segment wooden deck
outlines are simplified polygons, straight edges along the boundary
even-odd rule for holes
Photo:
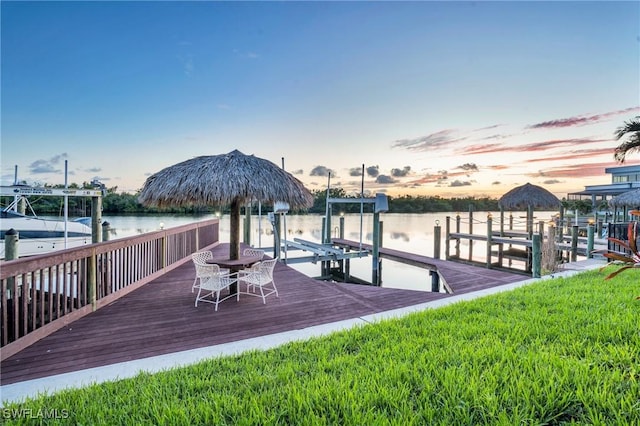
[[[264,306],[260,298],[243,295],[238,303],[234,298],[223,302],[216,313],[212,304],[204,304],[194,307],[195,295],[190,292],[195,273],[193,265],[189,262],[143,286],[111,304],[68,325],[2,362],[0,366],[2,385],[100,366],[230,342],[358,317],[444,298],[452,296],[447,294],[317,281],[283,264],[276,265],[275,277],[280,297],[270,296]],[[522,275],[486,269],[468,265],[446,262],[441,266],[450,268],[446,281],[456,294],[460,294],[523,280]],[[214,248],[214,255],[228,252],[228,244],[223,244]]]

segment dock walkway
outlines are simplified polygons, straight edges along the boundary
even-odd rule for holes
[[[154,370],[156,360],[161,367],[163,358],[186,360],[194,353],[232,345],[235,353],[248,349],[250,341],[279,342],[278,336],[295,334],[299,338],[311,337],[315,328],[350,322],[358,318],[438,303],[470,294],[497,291],[523,281],[523,275],[490,270],[468,265],[446,262],[441,266],[453,263],[449,283],[455,290],[454,294],[439,293],[317,281],[281,263],[276,266],[275,277],[280,295],[276,298],[270,295],[265,306],[260,298],[241,296],[239,303],[232,299],[221,303],[217,312],[208,303],[194,308],[195,295],[190,292],[195,273],[192,263],[188,263],[171,271],[111,304],[68,325],[2,362],[0,366],[2,399],[34,394],[35,390],[63,388],[74,382],[74,376],[91,377],[91,382],[109,379],[105,369],[118,366],[120,372],[128,365],[144,365],[137,370]],[[214,253],[225,254],[229,245],[221,244],[213,249]],[[182,361],[173,361],[176,366]]]
[[[387,248],[379,247],[379,254],[380,258],[391,260],[437,272],[444,285],[455,294],[483,289],[485,282],[490,282],[493,286],[522,280],[528,278],[521,273],[512,272],[475,266],[459,262],[449,261]],[[339,247],[360,248],[359,242],[335,238],[331,241]],[[372,246],[368,244],[362,244],[362,248],[366,250],[372,250]]]

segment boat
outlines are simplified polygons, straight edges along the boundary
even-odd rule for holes
[[[30,216],[11,210],[7,207],[1,211],[0,222],[0,259],[5,260],[5,234],[8,230],[13,229],[18,232],[18,253],[19,257],[38,255],[68,248],[78,247],[92,243],[92,231],[89,225],[91,218],[79,218],[67,221],[41,218],[34,216]],[[65,236],[65,222],[66,224],[66,239]]]

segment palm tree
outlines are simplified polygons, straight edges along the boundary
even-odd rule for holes
[[[624,163],[625,159],[627,153],[636,151],[640,153],[640,116],[636,116],[636,117],[624,123],[624,125],[618,128],[614,133],[616,140],[620,140],[626,136],[626,140],[616,147],[614,155],[615,159],[620,163]]]

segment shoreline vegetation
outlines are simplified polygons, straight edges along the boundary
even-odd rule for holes
[[[439,196],[419,196],[403,195],[401,196],[389,196],[389,213],[429,213],[458,211],[465,212],[471,209],[475,211],[499,211],[498,199],[487,197],[477,197],[443,198]],[[167,208],[146,207],[138,202],[137,194],[123,193],[117,193],[117,187],[108,189],[102,201],[103,214],[184,214],[214,213],[219,211],[223,214],[228,213],[228,206],[199,206]],[[40,215],[61,215],[63,210],[63,199],[59,197],[34,197],[29,200],[34,210]],[[69,215],[80,217],[91,215],[91,203],[88,198],[80,197],[69,197],[68,202]],[[324,214],[326,210],[326,190],[311,191],[314,197],[314,203],[312,207],[303,211],[291,211],[296,214]],[[581,214],[592,213],[591,200],[562,200],[565,209],[573,210],[578,209]],[[329,198],[353,198],[356,202],[360,197],[353,195],[348,195],[343,188],[332,188],[329,192]],[[344,213],[360,213],[360,205],[355,202],[351,204],[342,204],[339,209]],[[75,183],[68,187],[74,189],[94,189],[87,185],[80,186]],[[12,201],[12,197],[2,197],[1,203],[4,207]],[[253,204],[252,209],[253,214],[258,214],[258,204]],[[371,205],[365,205],[365,212],[369,212]],[[57,188],[62,187],[58,185],[50,188]]]
[[[31,424],[25,413],[39,413],[42,409],[63,415],[45,420],[47,424],[166,424],[178,425],[205,424],[333,424],[356,425],[373,424],[432,425],[601,424],[640,424],[640,336],[637,319],[640,312],[640,302],[634,299],[640,279],[640,270],[605,281],[606,271],[593,270],[567,277],[544,280],[507,292],[414,313],[399,319],[385,320],[318,338],[289,343],[271,350],[246,352],[235,356],[213,358],[194,365],[154,374],[142,373],[133,378],[62,391],[50,396],[42,395],[22,402],[5,404],[5,424]]]

